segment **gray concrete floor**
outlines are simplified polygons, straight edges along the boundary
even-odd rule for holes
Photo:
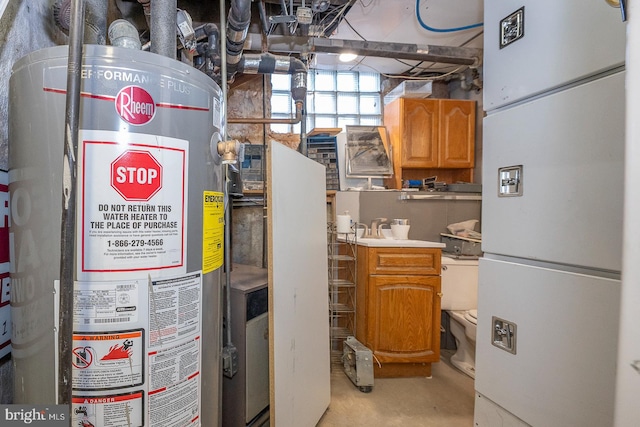
[[[407,427],[473,427],[474,393],[474,380],[451,366],[448,358],[452,351],[442,350],[441,361],[432,365],[432,378],[421,377],[411,378],[375,379],[373,389],[370,393],[362,393],[344,373],[340,366],[332,366],[331,379],[331,401],[329,407],[317,425],[319,427],[349,426],[386,427],[398,426]]]

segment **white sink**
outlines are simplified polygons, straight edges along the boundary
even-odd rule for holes
[[[446,246],[444,243],[420,240],[400,240],[384,238],[383,239],[371,238],[358,238],[357,243],[364,246],[373,247],[420,247],[443,248]]]

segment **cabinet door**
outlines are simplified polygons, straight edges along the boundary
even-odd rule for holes
[[[439,135],[440,139],[438,158],[438,166],[444,168],[469,168],[474,167],[475,123],[475,102],[463,100],[440,100],[440,108],[439,121],[440,131]]]
[[[438,102],[434,100],[408,99],[403,99],[403,114],[402,139],[401,143],[403,146],[401,161],[401,166],[405,168],[422,168],[437,167],[438,161]]]
[[[381,363],[438,362],[440,347],[440,276],[411,276],[373,275],[369,277],[368,342],[372,350]]]

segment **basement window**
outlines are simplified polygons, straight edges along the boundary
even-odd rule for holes
[[[380,75],[376,73],[343,71],[319,70],[309,70],[307,84],[308,88],[306,102],[306,129],[310,130],[314,128],[340,128],[344,130],[346,125],[382,125],[382,100],[380,88]],[[274,74],[271,77],[272,88],[271,107],[271,118],[289,118],[294,116],[295,109],[290,92],[290,75]],[[300,124],[271,124],[271,130],[280,133],[300,133]]]

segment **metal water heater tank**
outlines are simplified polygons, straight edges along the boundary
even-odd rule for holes
[[[76,276],[74,290],[72,425],[155,426],[216,426],[220,417],[221,361],[221,287],[224,234],[223,174],[216,148],[224,127],[222,91],[209,77],[186,64],[151,53],[107,46],[85,45],[83,59],[77,167]],[[10,80],[9,125],[9,153],[11,208],[13,359],[15,368],[15,403],[52,404],[56,401],[58,355],[57,350],[57,296],[60,271],[61,210],[63,173],[63,155],[68,47],[60,46],[31,53],[16,63]]]

